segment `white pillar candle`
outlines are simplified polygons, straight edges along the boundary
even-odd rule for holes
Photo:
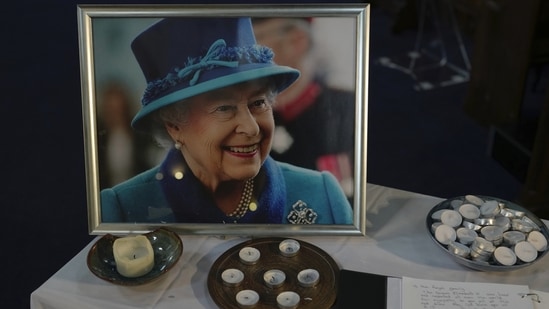
[[[242,290],[236,294],[236,300],[240,308],[251,308],[255,306],[259,301],[259,295],[256,291],[252,290]]]
[[[281,241],[279,245],[279,250],[281,254],[287,257],[295,256],[299,251],[300,250],[300,246],[299,242],[293,239],[288,239]]]
[[[266,285],[272,288],[275,288],[280,286],[285,282],[286,276],[284,272],[280,270],[276,269],[272,269],[265,272],[263,277]]]
[[[256,264],[260,257],[260,252],[258,249],[251,247],[243,247],[239,252],[239,256],[240,260],[245,264],[250,265]]]
[[[143,276],[144,275],[151,271],[154,265],[154,252],[151,244],[147,237],[143,235],[139,235],[135,236],[129,236],[116,239],[113,244],[113,253],[117,270],[122,276],[131,278]]]
[[[278,307],[282,309],[293,309],[297,307],[300,301],[300,297],[297,293],[290,291],[286,291],[279,294],[276,299],[277,301]]]

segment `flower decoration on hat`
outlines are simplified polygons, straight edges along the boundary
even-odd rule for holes
[[[228,67],[233,68],[237,67],[241,64],[262,63],[272,63],[274,55],[272,49],[265,46],[257,45],[234,47],[227,47],[224,39],[217,39],[210,47],[205,56],[196,58],[189,58],[183,68],[174,68],[172,72],[168,73],[164,78],[149,82],[142,99],[143,105],[146,105],[155,99],[160,94],[169,89],[178,85],[183,82],[188,81],[190,86],[194,86],[197,82],[203,70],[210,70],[219,67]]]

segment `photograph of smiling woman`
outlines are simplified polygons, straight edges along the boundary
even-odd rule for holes
[[[132,50],[147,82],[141,108],[132,121],[133,130],[149,133],[168,148],[166,156],[160,164],[111,188],[101,190],[101,216],[103,222],[170,223],[277,223],[300,224],[353,224],[353,214],[351,206],[334,176],[330,173],[307,169],[273,160],[270,155],[274,130],[273,106],[276,102],[276,95],[292,84],[299,76],[299,71],[290,67],[277,65],[273,60],[272,49],[257,45],[249,18],[186,18],[164,18],[138,35],[132,43]]]

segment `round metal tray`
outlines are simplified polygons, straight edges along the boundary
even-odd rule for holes
[[[300,295],[300,302],[298,308],[309,308],[313,309],[330,308],[335,302],[337,294],[339,275],[339,268],[331,256],[319,248],[309,243],[299,240],[300,248],[296,255],[288,257],[281,254],[279,248],[280,242],[288,238],[262,238],[250,240],[237,245],[228,250],[215,261],[210,270],[208,277],[208,289],[211,296],[218,306],[225,309],[240,308],[236,300],[236,295],[239,291],[249,289],[256,291],[260,297],[259,302],[252,308],[256,309],[269,308],[277,308],[276,296],[283,291],[293,291]],[[315,269],[320,273],[320,279],[314,287],[303,287],[298,284],[297,274],[304,269]],[[274,288],[266,285],[263,280],[263,274],[270,269],[279,269],[285,273],[286,279],[282,286]],[[221,277],[222,272],[231,268],[241,270],[244,274],[244,279],[238,286],[230,286],[224,283]],[[252,247],[260,250],[260,258],[254,265],[248,265],[240,261],[239,252],[243,247]]]
[[[426,226],[430,236],[437,245],[440,248],[458,263],[470,268],[481,271],[509,271],[519,269],[531,265],[545,256],[549,250],[549,248],[542,252],[538,252],[538,256],[534,261],[527,263],[522,262],[510,266],[500,265],[492,261],[485,263],[475,261],[471,259],[458,256],[448,251],[447,245],[444,245],[437,241],[431,226],[437,221],[432,218],[433,213],[443,209],[454,209],[451,204],[452,201],[457,200],[464,200],[466,196],[457,196],[443,201],[432,208],[427,215],[426,222]],[[474,195],[484,200],[495,200],[506,205],[505,206],[511,209],[524,212],[527,217],[536,224],[542,234],[549,240],[549,230],[545,224],[534,214],[530,211],[512,202],[493,197],[480,195]]]

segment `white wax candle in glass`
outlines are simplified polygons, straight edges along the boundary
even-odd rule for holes
[[[286,291],[281,293],[276,297],[278,307],[282,309],[292,309],[297,308],[298,305],[300,301],[300,295],[292,291]]]
[[[265,272],[263,277],[265,283],[268,287],[275,288],[280,286],[285,282],[286,276],[284,272],[280,270],[276,269],[272,269]]]
[[[143,235],[139,235],[135,236],[129,236],[116,239],[113,244],[113,253],[117,270],[122,276],[131,278],[143,276],[144,275],[151,271],[154,265],[154,252],[151,244],[147,237]]]
[[[260,252],[258,249],[251,247],[243,247],[239,252],[239,256],[240,260],[245,264],[250,265],[256,264],[260,257]]]
[[[297,241],[293,239],[288,239],[281,241],[279,245],[279,250],[282,255],[288,257],[294,256],[299,252],[300,248],[300,243]]]

